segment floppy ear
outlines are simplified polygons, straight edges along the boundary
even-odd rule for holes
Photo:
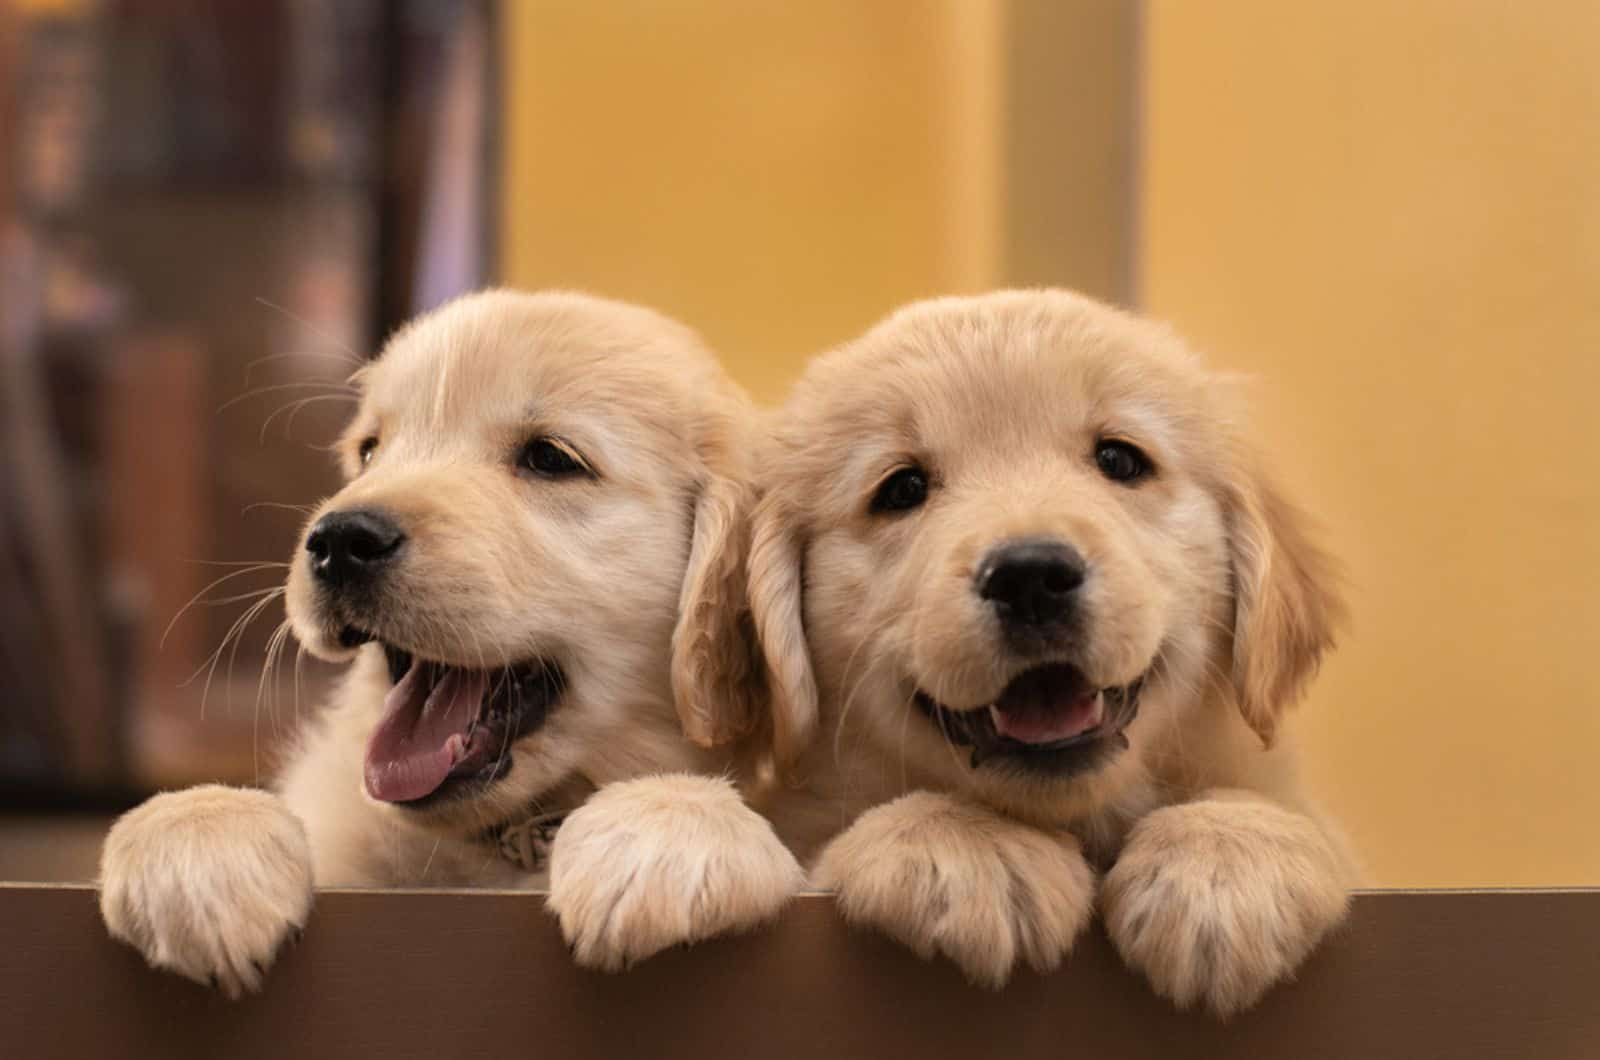
[[[794,766],[812,739],[818,720],[818,696],[804,629],[802,551],[797,520],[770,494],[759,503],[754,519],[753,539],[749,564],[749,595],[760,647],[765,659],[772,728],[771,735],[774,755],[779,768],[790,780],[794,779]]]
[[[738,478],[713,472],[703,485],[695,504],[690,556],[680,598],[678,623],[672,640],[672,684],[682,730],[691,741],[708,747],[726,743],[754,729],[763,695],[760,660],[746,595],[745,561],[748,550],[752,489]]]
[[[1308,535],[1303,515],[1290,504],[1252,461],[1230,491],[1228,510],[1235,611],[1232,643],[1231,682],[1240,713],[1266,746],[1271,746],[1281,712],[1298,700],[1344,620],[1345,609],[1337,588],[1337,565]]]

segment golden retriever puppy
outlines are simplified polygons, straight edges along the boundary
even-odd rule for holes
[[[303,733],[274,794],[213,786],[158,796],[117,822],[103,851],[101,908],[110,930],[154,963],[235,994],[256,988],[279,946],[306,921],[315,885],[543,886],[550,836],[564,814],[607,783],[657,772],[720,773],[729,753],[706,750],[751,726],[761,677],[743,598],[753,432],[751,407],[689,330],[649,310],[580,295],[494,292],[465,297],[404,327],[358,376],[361,406],[338,448],[348,485],[313,511],[288,576],[287,609],[295,636],[315,655],[352,664],[333,705]],[[687,939],[759,922],[800,886],[801,870],[761,819],[747,813],[726,864],[713,849],[694,868],[713,882],[725,871],[738,883],[677,933]],[[686,774],[672,783],[699,800],[735,799],[724,781]],[[672,850],[664,835],[629,852],[641,880]],[[585,951],[594,964],[615,960],[603,936]]]
[[[1345,913],[1353,867],[1341,841],[1298,792],[1282,716],[1316,669],[1341,616],[1329,561],[1264,472],[1244,425],[1234,381],[1209,370],[1169,331],[1065,291],[1027,291],[935,300],[904,308],[855,341],[814,361],[784,409],[764,468],[750,560],[750,597],[772,684],[771,733],[780,767],[802,785],[762,805],[851,921],[884,930],[926,956],[943,952],[981,984],[1000,985],[1018,962],[1049,970],[1065,956],[1099,900],[1114,945],[1167,998],[1228,1014],[1249,1005],[1294,969]]]

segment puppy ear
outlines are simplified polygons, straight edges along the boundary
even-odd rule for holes
[[[770,494],[757,505],[749,567],[749,593],[759,644],[765,659],[772,725],[772,748],[779,768],[792,779],[795,764],[812,739],[818,720],[818,695],[804,629],[802,549],[797,520]]]
[[[1276,490],[1259,466],[1251,466],[1234,479],[1240,486],[1230,491],[1228,509],[1235,610],[1232,643],[1231,682],[1238,707],[1249,726],[1270,746],[1282,711],[1298,700],[1344,620],[1346,610],[1337,589],[1337,565],[1309,536],[1303,515]]]
[[[693,742],[708,747],[726,743],[754,729],[763,696],[761,665],[746,594],[745,562],[748,549],[753,490],[738,477],[712,474],[696,499],[690,555],[680,598],[678,623],[672,640],[672,684],[683,733]]]

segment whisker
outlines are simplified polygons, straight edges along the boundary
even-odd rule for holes
[[[297,512],[307,516],[316,510],[317,505],[300,505],[270,501],[258,501],[245,506],[240,512],[241,516],[248,515],[254,510],[262,508]],[[283,566],[289,566],[286,562]]]
[[[185,687],[199,677],[200,673],[219,656],[226,646],[229,638],[233,635],[238,626],[257,613],[259,609],[270,603],[275,597],[269,594],[246,610],[234,623],[224,637],[222,642],[215,651],[210,654],[188,678],[179,683],[179,687]]]
[[[229,653],[229,659],[227,669],[225,673],[225,700],[228,717],[233,717],[233,709],[234,673],[238,650],[243,638],[243,630],[240,635],[234,638]],[[257,606],[270,603],[277,596],[266,596]],[[257,761],[256,766],[258,771],[259,766]],[[255,757],[253,753],[253,762]]]
[[[292,401],[273,411],[264,421],[258,435],[258,443],[265,444],[266,435],[272,421],[284,412],[289,411],[284,427],[284,438],[289,439],[295,417],[307,406],[318,402],[331,401],[358,401],[358,397],[348,394],[323,394]]]
[[[282,586],[276,586],[216,599],[199,601],[197,606],[208,607],[224,606],[228,604],[257,599],[266,595],[282,592]]]
[[[224,651],[232,640],[236,652],[238,640],[257,616],[281,594],[273,594],[264,597],[245,611],[232,625],[215,651],[179,687],[185,687],[194,681],[202,671],[206,671],[206,678],[202,691],[200,717],[204,719],[215,672]]]
[[[943,709],[939,709],[933,713],[943,736],[946,749],[950,757],[959,770],[964,764],[954,742],[953,743]],[[941,679],[936,685],[935,696],[936,702],[942,704],[945,700],[945,694],[943,690],[945,682]],[[910,710],[914,705],[908,702],[907,706]]]
[[[260,784],[260,715],[266,699],[271,720],[273,724],[273,735],[277,734],[276,715],[276,669],[277,657],[289,628],[289,621],[286,617],[275,629],[269,638],[260,673],[252,719],[252,758],[256,784]],[[269,674],[272,680],[273,700],[267,700]]]
[[[204,587],[180,608],[164,630],[157,647],[164,648],[166,641],[172,630],[187,610],[193,606],[215,587],[233,579],[268,569],[274,569],[288,564],[271,564],[263,563],[248,566],[242,569],[221,576]]]
[[[220,413],[254,397],[269,393],[314,388],[326,390],[338,390],[348,392],[352,400],[359,400],[360,390],[348,384],[328,381],[310,381],[306,380],[271,384],[253,388],[227,400],[217,408],[216,413]]]
[[[300,719],[300,711],[303,663],[306,652],[305,645],[297,641],[293,675],[294,715],[297,725]]]
[[[273,567],[288,568],[291,564],[285,561],[261,560],[241,561],[213,560],[186,558],[182,562],[199,565],[230,567]]]
[[[341,364],[354,364],[351,358],[343,356],[336,352],[332,353],[310,349],[266,355],[252,360],[245,367],[243,384],[248,386],[253,372],[259,366],[286,360],[303,360],[307,358],[322,358],[335,361]]]
[[[356,351],[316,324],[261,296],[256,296],[256,302],[281,314],[288,319],[306,329],[310,334],[334,347],[335,349],[348,355],[358,366],[365,363],[365,359]]]
[[[903,791],[908,787],[907,750],[906,734],[911,716],[910,703],[901,703],[901,724],[898,742],[900,769],[900,786]]]

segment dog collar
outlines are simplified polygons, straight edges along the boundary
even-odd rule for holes
[[[501,857],[514,866],[526,872],[540,872],[547,868],[550,848],[561,825],[569,814],[580,806],[597,788],[585,778],[575,777],[542,794],[534,801],[528,815],[500,828],[489,831],[483,838],[495,846]]]
[[[525,872],[539,872],[546,869],[550,847],[567,811],[529,819],[506,827],[492,837],[501,857]]]

